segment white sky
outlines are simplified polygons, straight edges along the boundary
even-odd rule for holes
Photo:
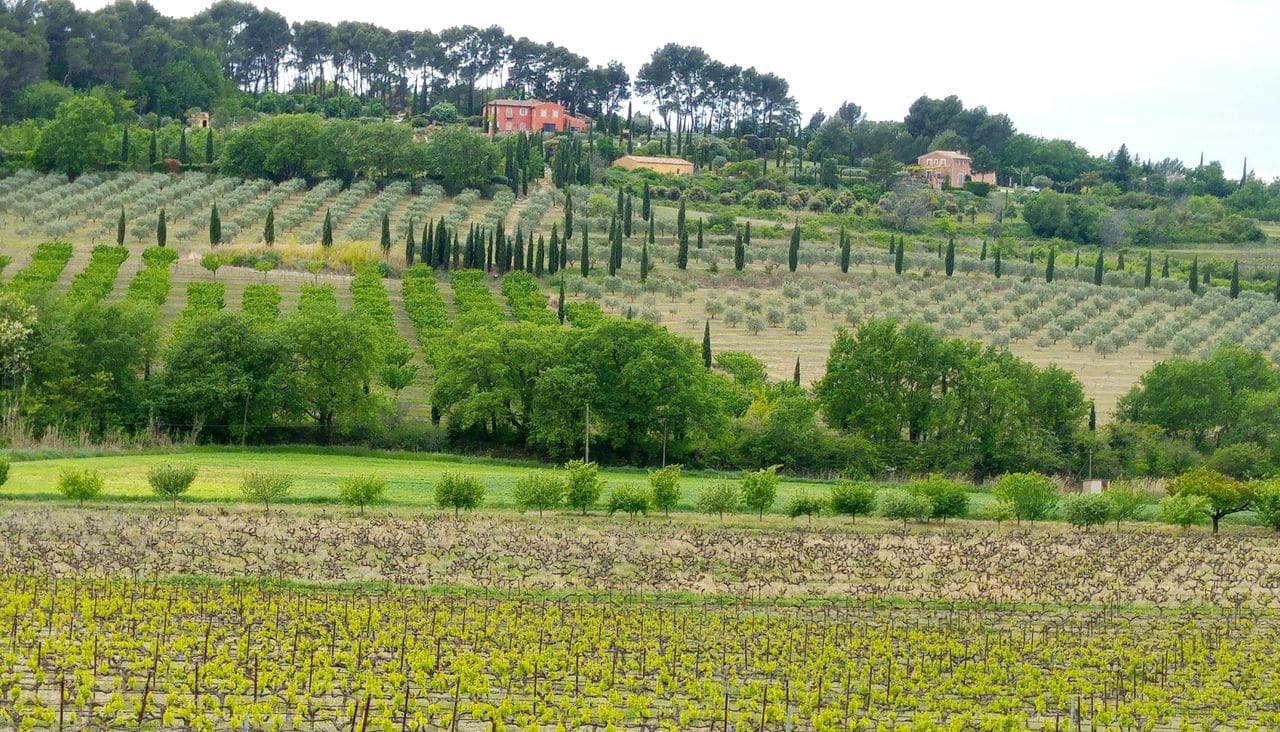
[[[916,96],[957,94],[966,104],[1008,114],[1022,133],[1073,139],[1099,155],[1124,144],[1143,157],[1221,160],[1229,178],[1239,176],[1243,157],[1264,180],[1280,176],[1280,0],[1084,0],[1035,4],[1024,0],[827,2],[780,3],[742,0],[732,3],[659,0],[631,3],[522,2],[485,0],[406,3],[401,0],[366,0],[356,3],[327,0],[256,0],[290,20],[363,20],[395,29],[499,24],[512,36],[557,43],[600,64],[612,59],[623,61],[633,76],[656,47],[668,42],[699,45],[717,59],[776,73],[787,79],[805,120],[818,107],[831,114],[844,98],[857,102],[871,119],[901,119]],[[168,15],[190,15],[209,5],[209,0],[149,0]],[[83,0],[76,5],[97,9],[109,0]]]

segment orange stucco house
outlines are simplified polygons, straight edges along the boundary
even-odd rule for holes
[[[588,122],[568,114],[564,107],[558,103],[532,100],[496,99],[485,104],[483,111],[485,118],[491,122],[490,133],[538,132],[586,131]]]
[[[958,151],[937,150],[925,153],[917,158],[917,175],[936,190],[944,187],[961,188],[967,180],[985,182],[995,185],[995,173],[973,173],[971,169],[972,162],[971,158]]]

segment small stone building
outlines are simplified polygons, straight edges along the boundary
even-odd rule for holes
[[[205,129],[210,127],[210,113],[203,111],[196,110],[189,113],[187,122],[188,128],[197,129]]]
[[[692,162],[680,158],[668,157],[625,155],[614,161],[611,166],[629,170],[640,168],[649,169],[662,174],[680,176],[693,174],[694,166]]]

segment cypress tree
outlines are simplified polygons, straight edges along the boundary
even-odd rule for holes
[[[944,270],[947,277],[953,276],[955,265],[955,252],[954,237],[950,238],[947,246],[944,264]]]
[[[985,239],[982,242],[980,256],[980,261],[986,261],[987,255],[987,243]]]
[[[795,387],[799,387],[801,383],[800,362],[799,356],[797,357],[795,363],[792,382]]]
[[[842,273],[847,273],[850,265],[851,245],[851,241],[842,225],[839,236],[840,244],[840,267]]]
[[[1239,262],[1237,259],[1234,264],[1230,284],[1230,295],[1231,299],[1238,299],[1241,290],[1239,278]]]
[[[687,269],[688,259],[688,254],[689,244],[687,231],[681,230],[678,236],[678,241],[677,264],[678,269],[683,270]]]
[[[1190,291],[1194,293],[1198,293],[1200,284],[1198,273],[1198,257],[1195,257],[1190,269],[1188,281]]]
[[[680,204],[677,216],[677,232],[678,236],[684,236],[686,233],[686,199],[682,196],[680,200]]]
[[[896,244],[894,264],[895,273],[899,275],[903,273],[905,268],[904,255],[904,242],[897,242]]]
[[[216,203],[214,203],[211,210],[209,228],[209,239],[211,246],[216,246],[221,243],[221,230],[220,217]]]
[[[1055,247],[1051,246],[1046,265],[1045,276],[1045,281],[1052,284],[1055,274],[1056,250]]]
[[[571,192],[567,187],[565,193],[564,216],[564,222],[565,230],[564,234],[566,241],[572,239],[574,233],[573,224],[573,204]]]
[[[617,255],[615,241],[618,231],[619,224],[615,215],[612,219],[608,236],[609,246],[609,253],[607,267],[607,273],[609,277],[615,276],[617,267]]]
[[[747,221],[744,228],[743,241],[745,246],[749,247],[751,243],[751,225],[750,221]]]
[[[559,296],[557,306],[557,316],[560,323],[563,324],[565,320],[565,281],[563,273],[562,273],[559,286]]]
[[[1096,405],[1092,399],[1090,402],[1090,408],[1088,426],[1090,432],[1096,431],[1097,420],[1096,419]]]
[[[1117,264],[1117,271],[1121,272],[1125,271],[1125,259],[1124,252],[1122,251],[1118,253]]]
[[[648,248],[648,241],[642,243],[642,247],[640,267],[640,282],[646,282],[650,267]]]
[[[120,158],[122,163],[127,165],[129,161],[130,155],[129,128],[126,124],[123,129],[121,149]]]
[[[1081,262],[1081,255],[1080,250],[1078,247],[1075,252],[1075,261],[1074,268],[1079,269]]]
[[[214,160],[213,131],[211,127],[206,129],[205,142],[205,161],[206,165],[213,165]]]
[[[188,143],[185,128],[180,131],[179,153],[178,157],[184,166],[190,163],[189,156]]]
[[[381,224],[380,245],[385,255],[389,253],[392,244],[391,239],[389,214],[384,211]]]
[[[649,182],[645,182],[644,185],[642,195],[641,218],[646,221],[651,221],[651,191]]]
[[[582,227],[582,235],[581,254],[580,267],[581,275],[584,279],[589,276],[590,268],[589,248],[588,237],[588,225],[584,223]]]
[[[1161,275],[1162,279],[1167,279],[1170,277],[1169,260],[1169,256],[1166,254],[1164,258]]]
[[[532,232],[527,236],[524,260],[524,268],[526,272],[532,274],[535,268],[535,246]]]
[[[520,171],[520,180],[521,196],[526,197],[528,196],[528,190],[527,169],[523,168]]]
[[[648,226],[647,243],[651,244],[655,243],[655,230],[654,221],[651,217],[648,222]]]
[[[623,233],[626,238],[631,239],[633,232],[633,210],[632,195],[628,194],[625,200],[623,218]]]
[[[1002,274],[1001,250],[997,243],[994,253],[993,272],[996,279],[1001,278]]]
[[[524,264],[523,233],[518,228],[512,245],[513,265],[513,270],[524,270]]]
[[[1094,272],[1093,283],[1097,286],[1102,285],[1104,272],[1104,259],[1102,250],[1099,248],[1094,268]]]
[[[704,248],[704,232],[703,219],[699,218],[698,222],[696,243],[696,247],[700,250]]]
[[[433,235],[433,250],[435,265],[442,268],[447,268],[448,262],[448,234],[443,217],[436,224],[435,231]]]
[[[734,262],[735,270],[739,271],[743,271],[745,264],[745,248],[742,234],[739,230],[736,235],[734,250]]]
[[[163,207],[159,213],[157,223],[156,234],[157,246],[163,249],[166,245],[167,239],[167,231],[166,212]]]
[[[322,246],[329,247],[333,245],[333,235],[331,215],[331,210],[327,209],[322,227]]]
[[[267,246],[273,246],[275,239],[275,231],[274,208],[270,208],[267,215],[263,235],[263,240]],[[411,239],[412,241],[412,232]]]
[[[125,241],[126,225],[126,216],[124,207],[122,205],[117,224],[117,231],[116,233],[117,245],[123,246]]]
[[[1274,301],[1280,304],[1280,270],[1278,270],[1276,280],[1274,294]]]
[[[891,234],[889,245],[889,254],[893,257],[896,253],[896,238],[894,234]]]
[[[417,250],[417,244],[415,240],[415,230],[413,221],[411,219],[407,228],[405,255],[406,259],[406,266],[413,266]]]
[[[790,272],[794,273],[797,270],[800,244],[800,232],[797,218],[792,230],[788,254],[788,264]]]
[[[711,338],[709,320],[705,320],[704,333],[702,343],[702,356],[705,369],[711,369],[712,365],[712,353]]]
[[[1144,272],[1143,288],[1150,288],[1152,281],[1153,267],[1152,254],[1149,249],[1146,258]]]
[[[553,224],[550,240],[550,256],[548,260],[548,273],[553,275],[560,269],[560,244],[558,231],[556,225]]]
[[[568,237],[563,237],[561,241],[559,259],[559,268],[562,272],[567,267],[568,255],[568,245],[569,241]]]
[[[534,268],[534,272],[535,276],[540,278],[544,274],[545,258],[545,246],[543,236],[540,234],[537,241],[536,258]]]
[[[430,219],[425,225],[421,234],[420,253],[419,259],[421,263],[427,266],[433,266],[434,262],[434,254],[431,240],[434,232],[434,221]]]
[[[157,137],[156,132],[153,130],[150,137],[149,152],[149,165],[154,168],[158,160]]]

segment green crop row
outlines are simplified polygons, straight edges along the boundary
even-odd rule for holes
[[[125,247],[105,244],[94,247],[88,265],[72,279],[66,298],[71,302],[96,302],[106,296],[113,286],[120,267],[128,256],[128,251]]]
[[[37,247],[28,266],[17,273],[9,284],[9,289],[29,301],[37,299],[52,287],[72,256],[73,250],[71,244],[63,242],[45,242]]]
[[[247,318],[256,322],[265,323],[275,320],[279,317],[281,298],[279,286],[268,284],[259,283],[246,285],[242,297],[242,311]]]
[[[166,248],[153,247],[145,250],[142,255],[144,267],[132,278],[126,293],[126,300],[151,303],[158,306],[164,303],[170,290],[169,267],[177,258],[177,252]]]
[[[536,279],[530,274],[524,271],[512,271],[503,278],[501,289],[513,316],[520,321],[542,325],[556,325],[558,321],[556,315],[548,309],[546,299],[539,289]]]
[[[224,308],[224,285],[220,282],[192,282],[187,287],[187,304],[182,317],[187,318],[200,313],[214,312]]]
[[[468,328],[480,326],[500,324],[504,319],[501,310],[493,298],[491,292],[484,281],[485,273],[479,270],[464,270],[452,272],[451,281],[454,294],[454,302],[463,325]]]

